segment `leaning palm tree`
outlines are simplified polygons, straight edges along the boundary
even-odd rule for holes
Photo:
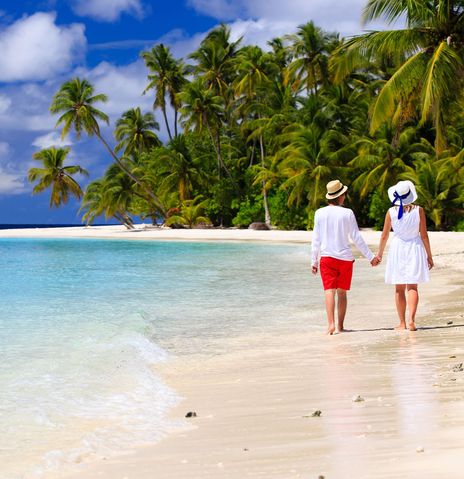
[[[156,134],[153,130],[159,130],[159,125],[156,121],[153,114],[149,112],[142,115],[141,109],[138,107],[126,111],[116,123],[116,128],[114,132],[115,139],[120,142],[115,147],[116,152],[123,150],[124,155],[130,155],[134,153],[148,152],[151,148],[161,146],[161,142]]]
[[[371,133],[377,131],[384,122],[401,117],[401,123],[414,116],[418,109],[421,124],[431,119],[435,129],[435,147],[439,155],[446,145],[445,114],[448,104],[461,102],[464,83],[464,8],[462,0],[425,0],[421,1],[399,0],[369,0],[363,12],[363,23],[382,18],[391,23],[406,20],[406,28],[387,31],[373,31],[353,38],[340,47],[332,63],[332,68],[336,78],[340,80],[357,68],[362,68],[379,59],[388,59],[399,66],[397,70],[383,86],[374,105],[371,123]],[[417,110],[410,107],[413,103],[417,105]]]
[[[88,175],[88,172],[83,168],[77,165],[63,166],[69,152],[69,148],[59,148],[51,147],[34,153],[33,158],[38,161],[42,162],[43,167],[34,167],[29,169],[28,178],[29,182],[37,182],[33,189],[33,194],[38,194],[51,187],[50,207],[57,207],[68,202],[70,195],[80,199],[83,193],[80,186],[72,176],[76,174]]]
[[[148,187],[136,177],[120,158],[115,153],[103,137],[100,130],[99,121],[103,121],[108,124],[109,120],[108,116],[93,106],[99,102],[107,102],[107,97],[103,94],[94,94],[94,88],[86,79],[74,78],[63,84],[58,92],[54,95],[50,110],[53,113],[62,113],[58,119],[56,125],[63,125],[61,137],[64,138],[73,128],[78,138],[84,132],[91,136],[95,135],[102,143],[120,169],[125,172],[132,181],[138,184],[147,196],[147,199],[152,201],[158,208],[161,214],[164,214],[164,208],[160,201]]]
[[[177,127],[177,118],[180,105],[177,96],[186,82],[186,68],[181,60],[176,60],[171,53],[169,48],[163,44],[157,44],[149,51],[145,51],[141,53],[146,65],[150,72],[148,76],[149,83],[144,92],[144,94],[151,89],[155,90],[155,99],[152,107],[161,109],[169,137],[169,140],[173,138],[170,126],[168,121],[166,107],[166,97],[169,97],[170,104],[174,111],[174,136],[178,136]]]

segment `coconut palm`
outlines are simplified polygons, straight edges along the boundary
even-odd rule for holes
[[[236,96],[238,96],[243,108],[254,118],[261,118],[261,100],[265,98],[266,94],[266,87],[271,84],[270,78],[273,73],[277,73],[279,70],[278,66],[272,62],[272,56],[264,53],[258,46],[249,46],[241,49],[236,58],[237,77],[234,84]],[[263,204],[265,212],[265,223],[271,227],[271,220],[268,203],[266,184],[264,179],[262,184],[263,200]],[[260,149],[261,167],[265,167],[265,149],[263,131],[260,131],[258,135]]]
[[[165,223],[168,226],[176,224],[184,225],[190,228],[192,228],[200,224],[209,224],[212,222],[203,213],[208,203],[208,200],[201,201],[201,196],[191,200],[186,200],[179,209],[173,212],[173,214],[168,217]]]
[[[184,135],[180,135],[173,139],[166,147],[157,149],[153,155],[155,159],[157,176],[160,178],[159,192],[164,195],[174,192],[178,192],[178,197],[181,203],[191,199],[195,186],[204,182],[205,174],[196,163],[186,143]]]
[[[94,95],[94,88],[86,79],[74,78],[63,84],[58,92],[54,95],[50,110],[53,113],[63,113],[58,119],[56,125],[63,125],[61,136],[64,138],[73,128],[78,138],[84,132],[91,136],[95,135],[100,140],[120,169],[126,173],[132,181],[138,184],[147,196],[158,208],[163,215],[165,209],[159,200],[147,186],[140,181],[114,152],[101,134],[100,127],[98,121],[99,120],[109,123],[109,119],[107,115],[93,106],[98,102],[107,102],[107,97],[103,94]]]
[[[142,153],[150,150],[151,148],[161,146],[161,142],[156,134],[153,130],[159,130],[159,125],[156,121],[152,113],[146,113],[142,115],[141,109],[138,107],[126,111],[116,123],[116,128],[114,132],[115,139],[120,142],[115,147],[116,152],[123,150],[124,155],[129,155],[133,153]]]
[[[192,129],[199,134],[206,128],[216,153],[218,173],[219,177],[223,168],[229,177],[231,175],[224,162],[222,154],[221,133],[222,120],[224,112],[224,102],[221,96],[216,95],[212,89],[205,88],[204,82],[200,79],[196,79],[185,86],[183,90],[180,94],[180,98],[182,103],[181,114],[181,118],[185,129]]]
[[[58,148],[52,147],[40,151],[33,154],[33,158],[38,161],[42,162],[43,167],[34,167],[29,169],[28,174],[28,180],[31,182],[37,182],[33,189],[33,194],[37,194],[42,192],[47,189],[51,188],[50,207],[58,207],[68,202],[70,196],[80,199],[83,193],[80,186],[71,175],[79,174],[87,176],[88,172],[83,168],[77,165],[63,166],[69,152],[69,148]]]
[[[318,27],[317,28],[312,21],[298,27],[296,34],[287,36],[287,38],[290,42],[289,49],[293,57],[293,59],[287,68],[286,80],[298,91],[305,87],[307,94],[312,93],[317,94],[320,85],[327,84],[328,78],[328,65],[329,55],[338,41],[338,36],[334,34],[328,34]]]
[[[403,29],[384,31],[374,31],[355,37],[347,42],[339,49],[332,66],[337,78],[341,79],[356,68],[363,67],[379,58],[388,58],[400,66],[382,88],[374,105],[371,123],[371,133],[376,132],[383,123],[402,113],[408,112],[409,118],[413,117],[416,110],[411,108],[411,104],[416,104],[422,124],[431,119],[435,129],[435,146],[438,154],[446,147],[445,114],[448,103],[461,101],[464,82],[464,4],[459,0],[426,0],[421,2],[405,0],[369,0],[363,12],[364,23],[374,20],[383,19],[390,23],[405,20],[407,26]]]
[[[174,136],[178,135],[177,119],[180,106],[178,98],[178,94],[186,82],[186,68],[181,60],[176,60],[168,47],[161,43],[155,46],[149,51],[142,52],[141,55],[144,60],[146,65],[150,72],[148,76],[149,83],[144,92],[145,93],[153,88],[155,91],[154,109],[160,108],[162,112],[169,137],[171,140],[173,137],[167,116],[166,107],[166,97],[168,97],[171,106],[174,110]]]

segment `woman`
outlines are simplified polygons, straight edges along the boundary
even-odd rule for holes
[[[381,261],[391,228],[396,233],[389,250],[385,275],[385,283],[395,285],[395,301],[400,323],[395,329],[406,330],[406,306],[409,310],[408,322],[409,330],[416,331],[415,318],[419,299],[417,284],[429,281],[429,271],[434,265],[427,231],[425,214],[422,208],[413,203],[418,199],[414,184],[410,181],[401,181],[387,190],[393,206],[387,212],[377,256]]]

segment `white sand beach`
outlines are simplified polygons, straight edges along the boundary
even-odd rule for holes
[[[320,331],[301,334],[274,335],[265,331],[254,336],[235,339],[228,352],[214,357],[203,355],[186,360],[178,359],[162,367],[162,379],[185,399],[170,415],[185,422],[185,428],[154,445],[140,446],[119,457],[97,457],[78,465],[67,477],[71,479],[191,479],[216,478],[239,479],[248,477],[269,478],[324,478],[329,479],[360,478],[461,478],[464,462],[464,375],[464,308],[462,291],[464,263],[464,233],[433,233],[429,234],[436,264],[431,282],[420,288],[421,299],[416,332],[397,332],[392,288],[379,280],[368,292],[353,288],[349,296],[349,310],[346,325],[350,332],[329,337],[324,336],[325,318],[320,317]],[[265,241],[307,243],[309,248],[312,233],[299,231],[203,230],[173,230],[140,226],[133,232],[118,226],[0,231],[0,238],[25,237],[93,238],[203,241]],[[368,230],[361,233],[375,251],[380,233]],[[195,411],[198,417],[183,419],[187,411]]]

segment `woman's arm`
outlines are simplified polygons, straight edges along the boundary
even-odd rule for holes
[[[420,223],[420,235],[424,245],[426,252],[429,269],[432,269],[434,265],[429,238],[426,225],[426,219],[424,211],[422,207],[419,207]]]
[[[387,211],[385,218],[383,229],[380,240],[377,256],[381,261],[383,254],[383,253],[387,243],[391,229],[391,219],[389,211]]]

